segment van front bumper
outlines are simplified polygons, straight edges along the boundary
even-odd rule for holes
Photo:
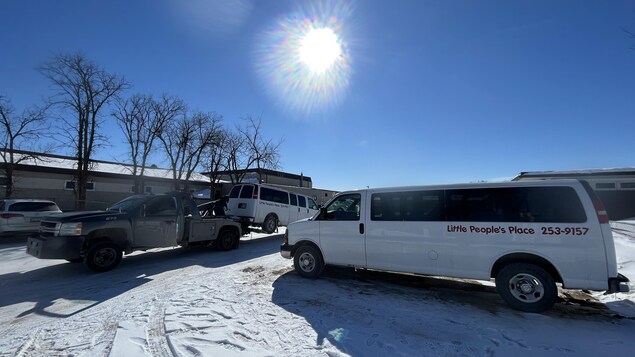
[[[280,253],[282,257],[287,259],[291,259],[291,253],[293,246],[286,243],[285,243],[281,245],[280,249]]]
[[[615,292],[625,293],[630,291],[629,283],[629,279],[623,275],[618,273],[618,277],[614,278],[610,278],[608,281],[609,285],[609,290],[607,290],[607,293],[617,293]]]

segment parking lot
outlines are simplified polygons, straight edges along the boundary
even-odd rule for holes
[[[633,300],[618,298],[602,304],[580,291],[565,291],[554,309],[544,314],[527,314],[511,310],[494,291],[491,283],[405,276],[331,268],[318,280],[302,279],[293,270],[291,261],[281,258],[278,252],[282,234],[254,234],[244,238],[238,251],[220,252],[208,249],[163,249],[126,255],[118,269],[100,274],[91,273],[83,265],[56,260],[39,260],[25,254],[23,239],[4,240],[0,248],[0,354],[8,356],[74,355],[79,356],[125,356],[294,355],[366,356],[371,355],[506,355],[517,353],[560,355],[565,352],[577,355],[600,355],[632,351],[635,347],[635,305]]]

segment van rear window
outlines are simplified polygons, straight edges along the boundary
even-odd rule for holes
[[[229,197],[230,198],[238,198],[240,190],[242,187],[242,185],[235,185],[230,192]]]
[[[240,198],[253,198],[253,196],[254,186],[250,185],[244,185],[242,190],[240,194]]]
[[[519,187],[515,188],[493,188],[398,192],[377,193],[372,195],[371,212],[371,220],[378,221],[449,221],[472,222],[529,222],[552,223],[581,223],[586,222],[587,218],[583,207],[575,190],[570,187]]]

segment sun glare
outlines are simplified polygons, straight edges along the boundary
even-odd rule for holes
[[[323,113],[338,105],[347,97],[352,66],[350,41],[351,31],[346,25],[353,11],[349,1],[325,0],[318,2],[310,2],[309,7],[305,6],[276,20],[258,39],[258,46],[255,51],[256,67],[269,93],[283,108],[303,113],[302,117]]]
[[[311,72],[318,73],[323,73],[332,66],[334,62],[340,58],[342,51],[337,35],[329,28],[322,28],[318,29],[313,29],[304,36],[301,41],[299,51],[300,60],[309,68]]]

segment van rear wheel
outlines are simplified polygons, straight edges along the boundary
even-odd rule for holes
[[[553,278],[549,273],[537,265],[525,263],[514,263],[506,266],[498,273],[495,280],[497,291],[508,304],[515,309],[526,312],[538,313],[548,310],[554,305],[557,300],[558,292],[557,287]]]
[[[318,277],[322,272],[324,268],[324,261],[319,251],[315,248],[311,246],[305,245],[298,248],[294,255],[294,268],[302,277],[314,279]]]
[[[277,217],[273,214],[269,214],[265,219],[262,225],[263,229],[267,234],[271,234],[275,232],[277,230],[278,226],[278,221]]]

